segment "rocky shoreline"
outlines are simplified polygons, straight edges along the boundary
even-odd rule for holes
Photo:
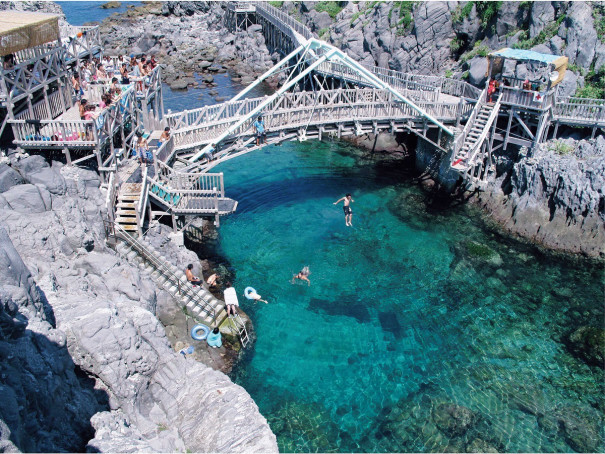
[[[255,24],[246,30],[233,33],[226,32],[223,23],[224,7],[218,2],[151,2],[132,8],[125,13],[112,15],[100,24],[100,31],[104,39],[105,52],[111,54],[138,55],[143,53],[154,56],[163,65],[162,77],[174,89],[185,89],[189,87],[214,88],[214,75],[230,71],[233,81],[247,86],[274,64],[278,56],[271,56],[266,48],[261,26]],[[200,74],[203,80],[201,84],[195,79],[194,74]],[[268,82],[277,83],[275,78]],[[220,102],[224,99],[215,99]]]
[[[543,143],[533,156],[528,156],[527,149],[521,148],[517,162],[508,157],[499,155],[496,174],[485,191],[475,194],[472,200],[508,231],[554,250],[578,254],[601,259],[605,258],[605,155],[605,137],[599,136],[590,140],[559,139]]]
[[[275,437],[250,396],[226,376],[197,361],[185,358],[173,349],[156,315],[162,307],[176,306],[167,293],[155,286],[147,275],[105,246],[103,224],[105,196],[99,187],[99,178],[95,171],[66,167],[56,161],[50,166],[42,156],[20,157],[0,165],[0,243],[2,247],[2,290],[0,310],[0,351],[2,355],[0,393],[2,397],[0,441],[6,449],[29,451],[82,451],[86,449],[127,452],[132,451],[277,451]],[[178,259],[198,259],[194,254],[165,242],[165,248],[181,255]],[[196,345],[202,359],[224,362],[223,358],[214,358]]]

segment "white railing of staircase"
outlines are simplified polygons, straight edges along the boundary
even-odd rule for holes
[[[485,102],[487,98],[487,87],[482,92],[474,107],[468,120],[460,135],[454,140],[453,147],[453,152],[450,159],[452,163],[456,155],[463,145],[467,136],[471,129],[476,119],[478,114]]]
[[[145,211],[147,204],[149,191],[148,190],[149,186],[149,182],[147,177],[148,173],[148,167],[144,167],[142,178],[141,189],[138,202],[136,208],[135,212],[137,225],[137,230],[139,237],[143,237],[143,232],[142,228],[144,223],[145,215]]]
[[[193,288],[188,282],[183,280],[173,272],[173,270],[166,264],[164,260],[159,259],[156,254],[148,249],[143,242],[139,240],[124,230],[119,225],[115,225],[115,229],[116,235],[123,239],[133,249],[140,254],[143,259],[147,261],[171,283],[177,288],[179,294],[190,298],[190,300],[199,305],[206,314],[211,317],[213,324],[216,320],[217,316],[217,308],[211,305],[202,292],[209,294],[202,287],[198,288]]]
[[[111,172],[110,178],[108,184],[108,189],[106,201],[106,206],[107,212],[111,222],[115,222],[115,203],[116,199],[117,191],[120,185],[119,177],[115,172]]]
[[[495,121],[498,115],[500,106],[502,101],[501,96],[495,104],[480,135],[473,145],[471,149],[469,149],[468,156],[466,160],[466,164],[471,164],[478,152],[487,136],[488,135],[493,122]]]

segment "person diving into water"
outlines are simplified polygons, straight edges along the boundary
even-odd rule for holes
[[[345,222],[346,226],[352,226],[352,210],[349,203],[354,202],[350,193],[347,193],[346,196],[341,198],[332,204],[336,205],[340,202],[343,201],[344,204],[343,209],[345,217]]]

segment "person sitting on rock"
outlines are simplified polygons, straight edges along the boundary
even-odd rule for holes
[[[192,271],[193,269],[193,264],[188,264],[185,271],[186,277],[189,282],[195,287],[199,285],[201,286],[202,285],[202,281],[198,279],[200,278],[195,276],[194,275]]]
[[[222,347],[222,337],[220,331],[218,327],[216,327],[208,334],[207,338],[207,342],[209,346],[214,348],[218,348]]]
[[[226,307],[226,311],[229,317],[233,316],[238,315],[238,313],[235,307],[239,307],[239,304],[235,288],[231,287],[231,283],[227,282],[225,285],[225,289],[223,293],[224,295],[224,299]]]

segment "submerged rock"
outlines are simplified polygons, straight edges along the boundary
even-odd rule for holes
[[[451,436],[458,436],[463,434],[472,427],[475,417],[474,413],[468,408],[452,403],[440,403],[433,409],[432,416],[433,420],[440,430]]]
[[[564,341],[567,348],[573,355],[590,365],[602,368],[605,366],[605,329],[602,327],[584,326],[577,329],[567,336]]]

